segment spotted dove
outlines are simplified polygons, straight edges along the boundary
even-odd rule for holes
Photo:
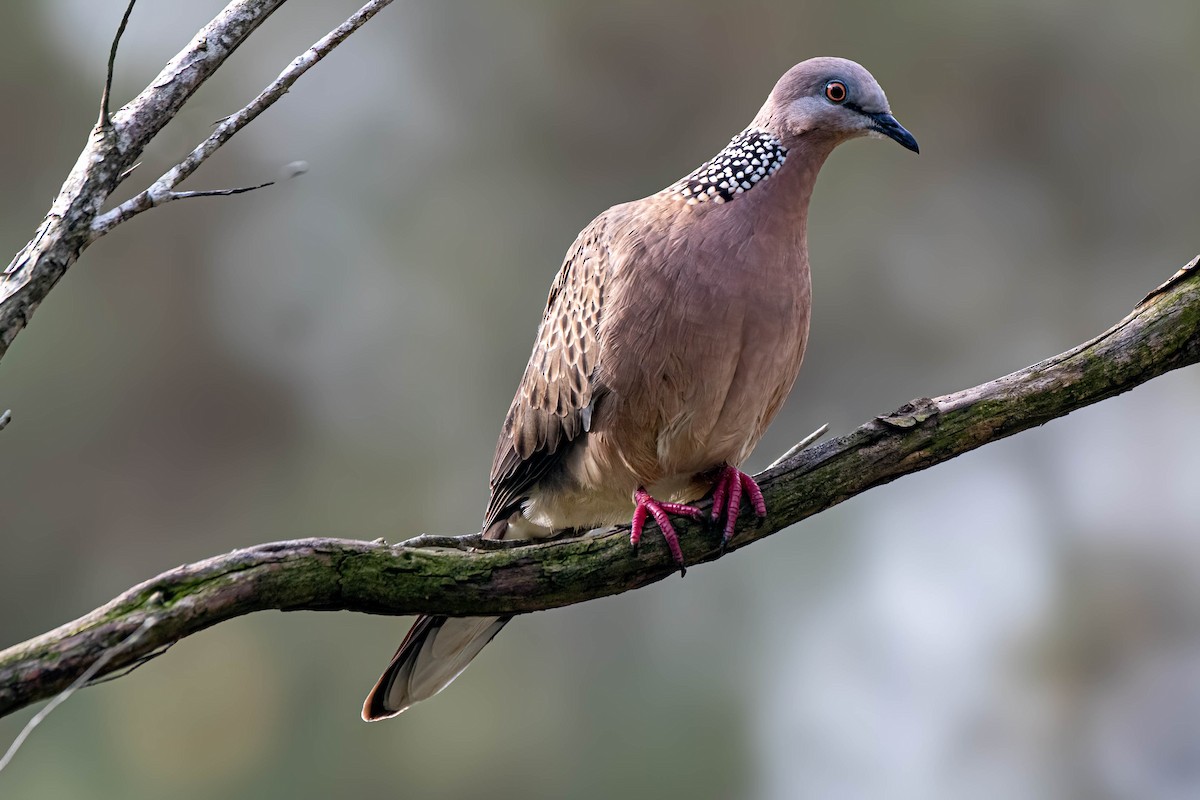
[[[882,88],[862,66],[844,59],[815,57],[784,73],[753,121],[718,154],[685,177],[649,197],[610,208],[589,224],[572,244],[552,286],[533,351],[506,418],[494,458],[483,535],[493,539],[539,538],[564,529],[585,529],[632,521],[631,541],[636,545],[648,516],[654,518],[680,566],[683,560],[669,515],[701,516],[690,504],[713,491],[713,518],[722,518],[725,541],[732,535],[744,496],[758,516],[766,515],[762,495],[752,478],[739,470],[794,385],[805,349],[810,315],[810,275],[806,239],[808,205],[819,169],[837,144],[861,136],[890,138],[915,153],[918,142],[893,117]],[[392,717],[449,685],[511,617],[459,618],[420,616],[363,706],[364,720]]]

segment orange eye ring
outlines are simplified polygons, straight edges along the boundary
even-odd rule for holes
[[[842,81],[834,80],[827,83],[824,93],[827,99],[831,102],[837,104],[843,103],[848,98],[848,91],[846,86]]]

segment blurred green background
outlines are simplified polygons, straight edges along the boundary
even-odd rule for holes
[[[408,0],[384,11],[207,164],[187,187],[221,187],[269,180],[294,159],[310,162],[308,175],[247,196],[183,202],[145,214],[87,250],[0,366],[0,403],[15,419],[0,436],[0,646],[17,642],[73,618],[159,570],[260,541],[316,535],[398,539],[420,532],[463,533],[478,526],[495,436],[526,358],[550,280],[575,232],[606,206],[654,192],[713,154],[751,118],[781,72],[809,55],[846,55],[871,68],[922,147],[920,158],[878,141],[839,149],[822,173],[811,215],[815,307],[809,356],[795,392],[750,465],[757,469],[824,421],[838,434],[913,397],[961,389],[1054,354],[1102,331],[1197,251],[1200,6],[1191,0],[1114,4],[1069,0],[998,2],[556,2]],[[344,614],[259,614],[189,638],[127,678],[81,692],[46,721],[0,778],[0,798],[578,797],[797,798],[1179,798],[1200,796],[1200,435],[1200,373],[1194,368],[853,500],[726,560],[635,593],[518,620],[448,692],[388,724],[361,724],[358,706],[406,629],[407,620]],[[43,215],[94,122],[106,52],[124,0],[9,0],[0,6],[0,252],[16,253]],[[160,137],[127,189],[144,187],[359,3],[293,0],[242,48]],[[117,60],[116,97],[131,98],[222,4],[142,1]],[[1,748],[34,712],[0,720]]]

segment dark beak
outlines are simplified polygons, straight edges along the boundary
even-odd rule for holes
[[[872,113],[867,115],[873,122],[872,128],[895,141],[908,150],[919,153],[919,146],[914,136],[908,131],[889,113]]]

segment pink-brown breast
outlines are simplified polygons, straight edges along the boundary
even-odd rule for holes
[[[614,523],[630,512],[632,491],[641,485],[662,498],[695,500],[709,488],[699,475],[725,464],[740,465],[758,442],[796,380],[807,338],[810,302],[810,281],[802,218],[785,215],[764,188],[723,205],[690,206],[661,195],[611,210],[609,221],[613,261],[607,281],[605,314],[600,329],[599,379],[610,391],[596,412],[588,438],[573,452],[566,465],[580,491],[561,497],[561,515],[577,516],[569,507],[584,506],[582,514],[595,516],[602,507]]]

